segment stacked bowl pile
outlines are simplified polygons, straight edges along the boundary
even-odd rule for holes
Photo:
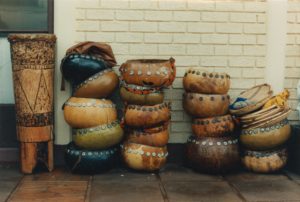
[[[265,173],[277,171],[284,167],[287,161],[287,150],[285,146],[286,141],[289,139],[291,132],[291,128],[288,122],[287,117],[290,112],[290,109],[287,105],[287,99],[289,95],[288,91],[286,90],[280,94],[272,97],[273,92],[268,84],[263,84],[254,87],[241,93],[237,99],[230,107],[231,113],[240,116],[241,130],[240,141],[243,147],[242,156],[242,164],[248,169],[252,171]]]
[[[197,170],[207,172],[216,173],[229,171],[238,166],[239,162],[239,156],[238,139],[235,137],[234,132],[235,127],[234,120],[228,112],[230,102],[230,98],[227,94],[230,87],[230,77],[225,73],[219,73],[203,71],[199,69],[190,69],[185,74],[183,80],[183,84],[185,91],[183,101],[183,107],[187,113],[193,117],[192,129],[193,135],[188,139],[187,148],[187,158],[191,167]]]
[[[123,131],[117,118],[117,111],[115,105],[111,100],[107,99],[118,85],[119,81],[117,74],[111,68],[116,64],[113,53],[110,46],[102,43],[85,42],[76,45],[67,50],[67,54],[62,61],[61,70],[64,78],[71,82],[73,89],[72,96],[65,103],[63,107],[65,120],[72,128],[72,135],[73,141],[67,147],[65,154],[65,159],[67,164],[72,171],[78,173],[98,173],[109,169],[116,164],[118,157],[118,152],[119,144],[123,137]]]
[[[169,137],[168,126],[170,118],[170,104],[164,102],[163,88],[171,85],[175,77],[176,72],[175,67],[175,60],[172,58],[168,60],[152,60],[148,59],[144,60],[129,60],[120,67],[121,78],[120,95],[125,105],[124,116],[124,125],[126,137],[123,145],[121,151],[125,164],[130,168],[137,170],[150,171],[158,170],[165,164],[168,153],[166,145]]]

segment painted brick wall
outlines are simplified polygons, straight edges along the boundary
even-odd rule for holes
[[[167,59],[172,56],[176,59],[177,69],[177,77],[172,87],[165,91],[166,100],[172,100],[172,117],[170,142],[175,143],[184,142],[191,133],[190,117],[182,110],[182,78],[186,69],[193,67],[202,67],[208,70],[226,72],[232,76],[232,82],[230,94],[233,98],[241,91],[254,85],[262,83],[264,79],[264,73],[266,49],[266,30],[267,26],[266,1],[237,1],[171,0],[156,1],[146,0],[133,1],[127,0],[78,0],[76,10],[76,41],[82,41],[89,40],[106,42],[111,45],[116,56],[119,65],[129,59],[146,58],[163,58]]]
[[[299,116],[296,108],[298,104],[297,95],[297,84],[300,79],[300,5],[299,1],[289,1],[288,6],[287,33],[286,56],[285,82],[284,86],[292,93],[289,100],[290,105],[293,110],[289,118],[291,122],[295,124],[299,124]]]

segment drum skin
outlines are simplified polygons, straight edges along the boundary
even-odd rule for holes
[[[129,60],[122,64],[119,70],[120,70],[122,80],[129,84],[133,84],[141,86],[163,87],[167,87],[171,85],[176,77],[175,61],[172,57],[171,59],[167,60],[148,59],[134,60]]]
[[[192,128],[193,134],[197,136],[198,137],[219,137],[231,135],[231,134],[234,130],[235,125],[231,115],[226,115],[222,116],[218,116],[209,118],[202,118],[194,119],[192,124]]]
[[[194,93],[184,93],[183,98],[183,107],[187,113],[194,117],[204,118],[208,117],[219,116],[225,115],[228,111],[229,106],[230,102],[230,98],[229,95],[220,95],[216,94],[210,95]]]
[[[65,161],[70,170],[74,173],[83,174],[92,174],[101,173],[107,171],[112,168],[117,164],[118,164],[119,154],[119,145],[103,150],[96,150],[98,151],[90,150],[80,149],[72,142],[70,143],[69,143],[65,151]]]
[[[140,128],[150,128],[166,122],[169,121],[170,117],[170,107],[168,103],[165,103],[152,106],[128,105],[127,107],[126,107],[124,116],[125,124],[129,126],[129,127]]]
[[[157,127],[148,129],[130,129],[126,130],[126,140],[133,143],[143,144],[151,146],[161,147],[165,146],[168,142],[169,137],[169,133],[168,128],[163,126],[164,127],[159,126],[161,127]]]
[[[77,86],[74,91],[73,95],[74,97],[89,98],[105,98],[111,95],[112,93],[118,85],[119,81],[119,79],[116,73],[111,69],[106,69],[90,77],[82,83]]]
[[[195,69],[189,69],[185,74],[183,79],[183,83],[184,89],[188,92],[196,93],[211,94],[227,94],[228,91],[230,87],[230,76],[225,73],[221,73],[202,71]]]
[[[238,167],[240,162],[239,150],[238,139],[234,137],[206,137],[202,138],[190,137],[186,146],[186,153],[189,164],[192,168],[198,171],[201,171],[209,173],[222,173],[231,171]]]
[[[242,155],[241,160],[244,167],[251,171],[259,173],[269,173],[278,171],[284,167],[286,165],[288,157],[288,153],[286,148],[281,148],[279,149],[263,151],[256,151],[246,150],[242,152]]]
[[[126,141],[122,147],[121,152],[124,162],[129,168],[136,170],[147,171],[155,171],[160,169],[165,165],[167,156],[168,155],[166,146],[162,147],[155,147],[139,144],[127,142]]]
[[[270,127],[259,128],[251,129],[243,129],[240,136],[240,141],[242,145],[248,149],[255,150],[264,150],[271,149],[278,146],[283,144],[289,139],[291,132],[291,127],[289,124],[287,119],[277,123]]]
[[[87,79],[99,72],[110,67],[103,59],[90,55],[82,54],[78,54],[74,53],[76,54],[72,54],[65,56],[66,57],[62,60],[61,67],[61,71],[64,78],[69,81],[74,85],[78,85],[83,82]]]
[[[121,87],[120,90],[120,94],[123,101],[124,102],[128,104],[141,105],[154,105],[163,103],[164,97],[164,95],[162,91],[151,92],[149,93],[144,94],[143,92],[139,93],[135,93],[134,91],[130,91],[130,90],[124,87]]]
[[[99,125],[107,124],[117,120],[117,112],[114,104],[109,100],[105,99],[101,99],[81,98],[71,97],[64,105],[64,116],[65,120],[71,127],[76,128],[86,128],[95,127]]]
[[[73,129],[73,140],[76,145],[81,148],[84,149],[94,150],[105,149],[117,144],[122,141],[123,135],[123,130],[120,125],[118,121],[114,121],[114,122],[107,124],[101,125],[93,128],[79,129]]]

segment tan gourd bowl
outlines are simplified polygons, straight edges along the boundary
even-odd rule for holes
[[[245,150],[242,155],[241,160],[242,160],[242,164],[249,170],[254,172],[263,173],[269,173],[278,171],[284,167],[286,165],[288,157],[288,153],[285,147],[282,149],[273,150],[267,151],[257,151]]]
[[[91,98],[103,98],[107,97],[112,94],[112,93],[118,85],[119,81],[119,79],[116,73],[111,69],[106,69],[92,76],[75,88],[73,95],[74,97]]]
[[[124,161],[127,166],[132,169],[136,170],[149,171],[153,171],[161,169],[165,164],[166,162],[166,158],[168,154],[166,145],[165,147],[154,147],[140,144],[125,142],[123,146],[122,145],[121,153]]]
[[[114,122],[108,124],[102,125],[97,126],[97,127],[81,129],[73,129],[72,136],[72,138],[75,144],[79,147],[83,149],[95,150],[106,149],[119,143],[120,143],[123,137],[123,130],[120,125],[118,121],[114,121]]]
[[[117,112],[114,104],[110,100],[104,99],[99,99],[81,98],[71,97],[64,105],[64,116],[65,120],[71,127],[76,128],[86,128],[95,127],[99,125],[109,124],[110,123],[117,120]]]
[[[193,69],[189,69],[185,74],[183,79],[183,83],[184,89],[188,92],[198,93],[209,94],[227,94],[228,91],[230,87],[230,77],[228,74],[224,73],[209,72],[201,70]]]
[[[289,139],[291,132],[291,128],[289,124],[287,119],[277,123],[270,127],[266,127],[250,129],[243,129],[240,136],[240,141],[243,146],[249,149],[256,150],[262,150],[271,149],[278,146],[283,144]]]
[[[225,115],[228,111],[228,108],[230,103],[230,99],[229,95],[221,95],[215,94],[211,95],[194,93],[184,93],[183,98],[183,107],[187,113],[194,117],[204,118],[209,117]]]
[[[141,93],[135,93],[130,91],[124,87],[121,87],[120,90],[120,95],[123,101],[129,104],[142,105],[154,105],[163,103],[164,97],[164,95],[162,91],[152,92],[143,94]]]
[[[176,74],[175,61],[172,57],[168,60],[152,59],[147,59],[129,60],[122,64],[120,68],[121,78],[128,84],[133,84],[141,86],[163,87],[167,87],[171,85],[174,81]]]
[[[197,136],[198,137],[221,137],[225,135],[229,135],[233,132],[234,128],[234,122],[231,116],[232,115],[226,115],[222,116],[218,116],[209,118],[202,118],[194,119],[192,124],[192,128],[193,134]]]
[[[127,137],[126,138],[129,142],[141,144],[145,144],[146,145],[160,147],[165,146],[168,142],[169,136],[169,132],[167,126],[168,125],[164,126],[161,126],[153,128],[147,129],[128,129],[126,132]]]
[[[124,115],[125,124],[131,127],[140,128],[148,128],[156,126],[164,123],[170,120],[170,111],[169,107],[170,107],[168,103],[162,103],[164,104],[160,104],[151,106],[130,105],[127,106],[125,110],[125,117]]]

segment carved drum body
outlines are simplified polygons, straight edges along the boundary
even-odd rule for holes
[[[43,159],[43,163],[47,162],[46,165],[50,172],[53,168],[53,146],[52,142],[53,136],[53,85],[55,61],[55,47],[56,39],[55,35],[49,34],[10,34],[8,38],[11,45],[11,53],[13,76],[15,100],[17,131],[18,140],[21,142],[21,169],[23,173],[31,173],[37,164],[38,159]],[[47,149],[42,151],[48,151],[47,155],[38,153],[38,147],[43,147],[41,142],[47,142]],[[46,155],[48,159],[44,159]]]

